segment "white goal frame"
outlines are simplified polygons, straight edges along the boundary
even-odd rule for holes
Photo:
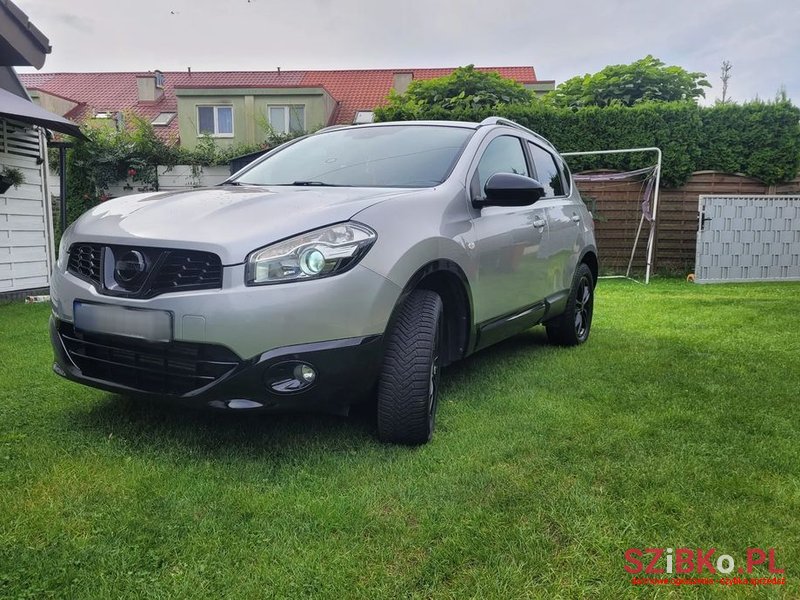
[[[660,148],[653,147],[577,152],[564,152],[560,154],[565,157],[630,153],[655,152],[657,156],[657,161],[655,171],[656,180],[654,190],[652,206],[652,220],[650,223],[650,228],[647,245],[645,284],[649,283],[651,272],[657,217],[662,160],[662,152]],[[638,227],[626,273],[625,278],[629,278],[635,252],[641,232],[645,216],[642,212]]]

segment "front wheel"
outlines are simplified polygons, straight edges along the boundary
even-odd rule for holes
[[[430,440],[434,429],[438,398],[441,363],[440,348],[443,324],[443,305],[439,295],[430,290],[415,290],[406,299],[388,336],[378,387],[377,414],[378,436],[381,441],[411,445],[420,445]]]
[[[583,343],[589,338],[593,312],[594,288],[594,279],[591,271],[586,264],[581,263],[576,270],[564,313],[546,325],[547,336],[551,343],[563,346],[575,346]]]

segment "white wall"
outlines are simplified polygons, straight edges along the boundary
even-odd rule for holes
[[[52,243],[52,219],[46,193],[45,169],[38,164],[33,154],[38,146],[41,157],[42,142],[38,129],[32,128],[24,129],[0,118],[0,169],[4,166],[17,168],[22,172],[25,180],[18,188],[10,187],[4,194],[0,194],[0,293],[48,286],[53,254]],[[25,140],[21,145],[19,139]]]
[[[230,170],[228,166],[203,167],[195,167],[194,169],[188,165],[177,165],[171,168],[160,166],[157,169],[159,185],[159,189],[165,191],[170,191],[187,189],[217,185],[226,179],[230,176]]]
[[[177,165],[173,167],[157,166],[157,172],[160,191],[176,191],[216,185],[227,179],[230,175],[230,170],[228,166],[200,167],[193,167],[189,165]],[[140,193],[147,191],[140,182],[129,178],[112,184],[107,191],[112,197],[117,197]],[[58,173],[50,172],[50,192],[58,198],[60,187]],[[71,174],[67,173],[68,179]]]

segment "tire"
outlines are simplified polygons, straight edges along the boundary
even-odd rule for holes
[[[565,346],[575,346],[586,342],[590,333],[593,312],[594,290],[594,279],[591,271],[586,264],[582,263],[576,268],[564,313],[560,316],[546,324],[547,335],[550,342],[556,345]]]
[[[406,299],[388,336],[378,386],[377,411],[378,436],[381,441],[409,445],[419,445],[430,441],[434,429],[438,398],[441,363],[440,346],[443,335],[443,304],[438,294],[428,290],[415,290]]]

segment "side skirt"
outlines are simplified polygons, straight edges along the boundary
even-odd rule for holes
[[[477,324],[477,340],[473,351],[478,351],[550,319],[555,318],[562,314],[566,306],[569,290],[561,290],[544,299],[508,314]]]

